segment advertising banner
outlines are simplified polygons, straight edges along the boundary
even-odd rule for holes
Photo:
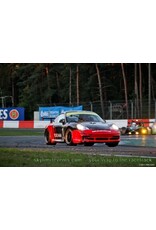
[[[53,107],[39,107],[39,119],[42,120],[53,120],[60,114],[66,111],[70,111],[73,110],[78,111],[82,111],[83,107],[81,106],[68,107],[66,106],[55,106]]]
[[[24,113],[25,111],[23,107],[11,107],[7,108],[0,108],[0,122],[1,120],[5,121],[3,120],[10,121],[8,120],[12,121],[15,121],[24,120]]]

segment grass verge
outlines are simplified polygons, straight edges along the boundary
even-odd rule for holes
[[[154,158],[127,157],[104,156],[94,155],[88,155],[80,153],[69,153],[61,151],[54,152],[48,150],[26,149],[4,148],[0,148],[0,167],[151,167],[156,166],[156,159]]]
[[[44,131],[44,129],[21,129],[11,128],[13,129],[9,128],[3,128],[1,129],[0,130],[0,136],[39,136],[43,135]]]

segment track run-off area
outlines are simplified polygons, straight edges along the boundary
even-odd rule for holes
[[[106,155],[119,156],[129,156],[152,157],[156,158],[156,135],[146,135],[142,136],[130,135],[123,135],[121,136],[121,140],[118,146],[113,148],[114,147],[109,147],[104,144],[94,144],[94,146],[90,147],[89,147],[82,145],[72,146],[68,146],[64,143],[59,143],[54,146],[45,144],[44,137],[42,131],[44,130],[39,130],[39,135],[28,135],[19,135],[13,136],[9,135],[5,136],[5,134],[1,135],[0,138],[0,148],[14,148],[35,149],[40,149],[56,151],[56,152],[61,150],[62,151],[70,153],[71,152],[77,152],[85,154],[97,155],[101,155],[108,156]],[[28,130],[32,133],[33,132],[35,132],[33,128],[32,130]]]

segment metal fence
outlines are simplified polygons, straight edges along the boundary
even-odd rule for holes
[[[96,112],[100,115],[105,119],[132,119],[139,118],[143,119],[148,118],[155,118],[156,120],[156,100],[151,101],[150,105],[149,106],[148,100],[143,100],[141,104],[140,101],[130,100],[129,102],[128,100],[128,105],[126,105],[125,101],[108,101],[104,102],[104,114],[103,116],[100,102],[91,102],[87,104],[83,104],[85,110],[86,109],[92,110]]]
[[[80,104],[78,104],[83,106],[83,110],[87,110],[96,112],[97,113],[102,117],[107,120],[108,119],[134,119],[136,118],[145,119],[147,118],[156,119],[156,100],[151,100],[151,102],[149,106],[148,100],[143,100],[141,104],[140,101],[130,100],[128,102],[128,105],[126,105],[125,101],[105,101],[103,105],[104,107],[104,114],[102,114],[101,104],[100,101],[88,102],[86,103],[80,102]],[[77,106],[77,103],[73,103],[69,105],[69,104],[64,103],[62,104],[51,104],[50,106],[60,106],[58,105],[65,106]],[[42,105],[42,106],[46,106],[44,105]],[[49,106],[50,105],[46,105],[47,106]]]

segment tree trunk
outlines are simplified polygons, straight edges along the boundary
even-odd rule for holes
[[[127,91],[127,83],[124,69],[124,65],[125,64],[121,63],[122,74],[123,76],[124,86],[125,96],[126,110],[127,120],[128,118],[128,113],[129,115],[128,108],[128,104]]]
[[[50,105],[52,103],[51,98],[50,86],[49,75],[49,68],[47,65],[45,68],[45,71],[47,79],[47,83],[48,95],[48,99]]]
[[[139,113],[139,106],[138,91],[137,76],[137,63],[134,64],[135,72],[134,76],[135,78],[134,82],[135,96],[135,102],[136,114],[139,119],[140,114]]]
[[[14,106],[14,102],[15,94],[15,89],[14,78],[12,76],[12,106]]]
[[[79,105],[79,67],[77,63],[76,72],[76,85],[77,99],[77,105]]]
[[[71,91],[72,87],[71,84],[72,72],[71,67],[70,65],[70,69],[69,80],[69,104],[70,106],[72,102],[71,99]]]
[[[140,116],[142,119],[142,74],[141,67],[141,63],[139,63],[139,84],[140,98]]]
[[[151,65],[149,62],[148,67],[148,117],[150,120],[151,112]]]
[[[104,103],[102,89],[101,78],[98,66],[99,65],[95,64],[98,78],[99,90],[100,96],[100,100],[101,106],[102,114],[103,120],[105,116],[104,109]]]
[[[60,87],[59,76],[58,72],[56,72],[56,76],[57,88],[57,92],[59,99],[60,97]]]

